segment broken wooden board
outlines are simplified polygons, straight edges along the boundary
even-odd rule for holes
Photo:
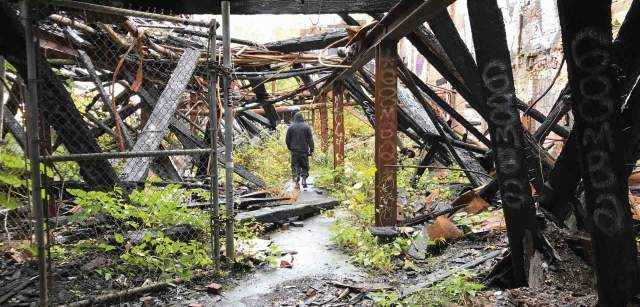
[[[294,217],[310,215],[318,213],[323,210],[327,210],[335,207],[339,203],[335,200],[331,199],[323,199],[314,201],[290,205],[286,205],[270,208],[264,208],[254,211],[240,213],[236,215],[236,220],[241,223],[254,221],[262,223],[273,223]]]
[[[185,50],[170,78],[166,83],[167,85],[159,98],[149,118],[147,123],[140,134],[133,148],[133,152],[156,150],[162,140],[167,135],[169,125],[180,102],[180,98],[191,78],[196,67],[197,61],[203,50],[189,49]],[[125,181],[142,181],[146,176],[152,158],[135,158],[128,160],[123,169],[121,176]]]

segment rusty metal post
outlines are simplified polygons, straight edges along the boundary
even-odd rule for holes
[[[27,119],[27,130],[28,144],[27,149],[30,160],[31,198],[36,242],[38,266],[39,278],[39,302],[40,306],[48,306],[49,302],[48,283],[47,258],[45,235],[43,207],[43,203],[41,191],[40,155],[39,150],[38,117],[39,113],[38,106],[38,88],[36,43],[33,36],[31,12],[33,2],[29,0],[23,2],[21,13],[25,30],[25,34],[27,63],[27,86],[28,90],[27,109],[26,115]]]
[[[343,107],[344,99],[342,87],[339,85],[335,85],[333,92],[333,155],[334,169],[341,167],[344,163],[344,120]]]
[[[328,149],[328,117],[327,102],[327,98],[325,94],[321,97],[320,118],[321,141],[321,147],[323,152],[326,153]]]
[[[218,103],[217,98],[218,76],[216,71],[209,70],[209,93],[208,97],[209,109],[209,137],[212,151],[209,160],[210,184],[210,208],[209,208],[211,232],[211,251],[214,262],[214,268],[217,273],[220,269],[220,227],[221,222],[219,210],[218,171],[217,167],[218,163],[218,159],[216,151],[218,142]],[[215,18],[209,31],[209,51],[211,63],[216,63],[217,50],[216,41],[216,25]]]
[[[396,168],[383,166],[396,164],[397,104],[397,64],[396,60],[397,52],[397,41],[382,41],[376,49],[375,64],[375,116],[376,120],[375,129],[375,159],[377,170],[375,180],[375,226],[392,226],[396,224],[397,216],[396,199],[397,195],[396,186]]]
[[[231,80],[229,76],[225,75],[223,79],[223,88],[225,133],[225,189],[226,211],[226,255],[232,264],[235,260],[234,230],[235,214],[235,204],[233,192],[233,158],[232,154],[233,146],[233,103],[230,94],[230,86]],[[221,1],[222,21],[223,43],[223,64],[226,69],[232,69],[231,59],[230,38],[230,1]]]

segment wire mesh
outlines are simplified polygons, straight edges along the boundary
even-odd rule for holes
[[[38,132],[39,154],[43,159],[41,170],[49,279],[49,305],[61,305],[178,278],[188,281],[192,276],[214,269],[212,223],[223,223],[212,215],[212,189],[217,189],[217,181],[211,184],[212,154],[210,135],[208,54],[206,38],[181,37],[151,26],[177,26],[172,23],[131,17],[121,18],[88,12],[68,12],[47,6],[38,8],[36,31],[49,35],[40,39],[40,46],[48,44],[55,54],[47,54],[46,61],[41,48],[37,54],[39,123]],[[6,137],[0,151],[0,215],[3,219],[1,247],[11,258],[0,257],[0,278],[12,284],[37,283],[37,265],[34,261],[33,220],[29,203],[28,157],[19,133],[10,129],[25,126],[23,67],[26,62],[12,64],[7,81],[10,91],[4,123],[18,123],[15,127],[5,124],[3,133]],[[37,301],[38,291],[32,286],[5,302],[11,304],[31,303]],[[178,40],[184,48],[167,47],[158,38]],[[151,153],[141,157],[112,157],[125,153]],[[209,149],[176,155],[175,150]],[[63,162],[46,158],[68,156]],[[22,276],[4,276],[12,270]],[[96,154],[87,160],[86,154]],[[109,158],[99,153],[110,153]]]

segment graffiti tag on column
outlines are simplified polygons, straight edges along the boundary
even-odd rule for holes
[[[496,169],[499,181],[503,204],[508,208],[519,211],[526,203],[532,203],[526,172],[523,166],[523,140],[519,114],[515,108],[513,82],[508,70],[510,68],[504,61],[494,60],[485,67],[482,72],[482,81],[490,94],[487,100],[489,125],[496,158]]]
[[[571,51],[576,67],[586,74],[579,81],[579,90],[582,98],[576,109],[577,119],[584,127],[580,140],[583,150],[583,156],[586,169],[586,184],[591,186],[592,195],[598,195],[594,200],[593,223],[604,233],[611,236],[620,233],[623,227],[622,214],[619,210],[623,210],[623,202],[619,195],[615,192],[618,180],[611,157],[613,157],[614,146],[613,133],[610,120],[615,113],[615,104],[612,98],[613,94],[613,86],[606,74],[610,66],[611,56],[607,48],[608,42],[605,34],[594,28],[586,28],[579,32],[571,43]]]

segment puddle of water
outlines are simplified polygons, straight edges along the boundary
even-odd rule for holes
[[[348,262],[348,257],[334,246],[330,241],[331,233],[330,228],[333,224],[333,219],[319,215],[303,221],[305,227],[299,228],[291,227],[287,230],[275,232],[270,235],[271,239],[283,251],[296,251],[297,253],[294,257],[293,268],[289,269],[279,268],[256,271],[241,279],[235,287],[224,294],[224,299],[214,304],[218,306],[255,306],[255,300],[261,296],[272,292],[275,286],[287,281],[296,280],[301,278],[318,276],[330,278],[334,276],[344,278],[360,279],[365,274]],[[318,193],[311,187],[300,193],[299,202],[309,201],[314,199],[327,197]]]

